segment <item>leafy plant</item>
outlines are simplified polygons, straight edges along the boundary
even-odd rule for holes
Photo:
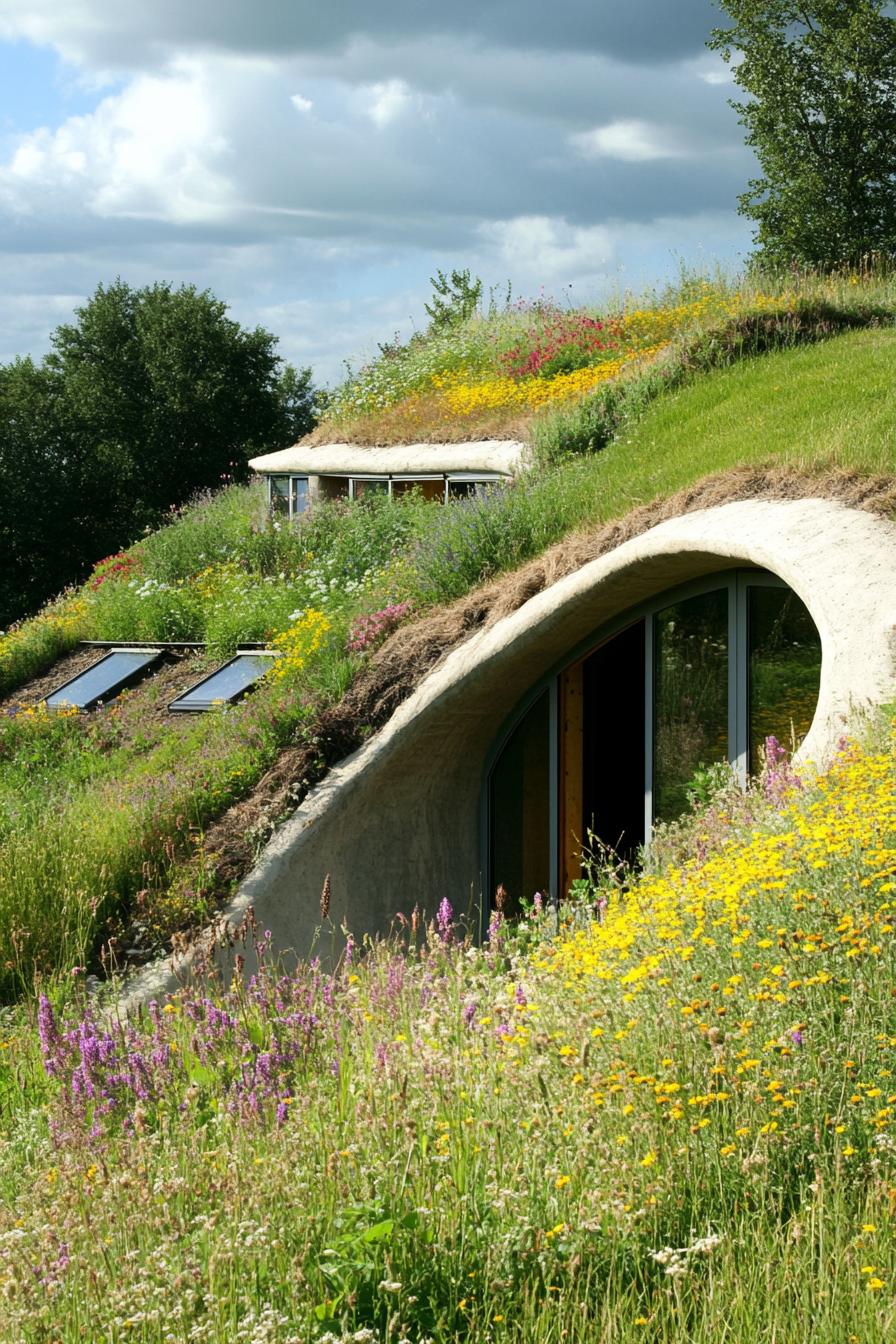
[[[454,327],[468,320],[477,310],[482,294],[482,279],[471,277],[470,268],[461,270],[453,269],[448,277],[441,269],[430,280],[433,293],[430,302],[424,303],[424,307],[431,320],[431,329],[437,331]]]

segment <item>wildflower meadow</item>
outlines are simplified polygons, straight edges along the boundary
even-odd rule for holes
[[[449,1341],[802,1341],[871,1344],[894,1337],[894,890],[894,748],[886,717],[844,744],[827,773],[798,777],[770,742],[763,776],[746,794],[710,770],[692,780],[693,813],[659,830],[637,871],[595,861],[560,909],[535,891],[521,920],[505,921],[498,896],[485,939],[469,892],[445,891],[436,911],[415,909],[414,892],[395,892],[392,933],[364,946],[331,924],[325,883],[315,956],[297,967],[250,924],[262,968],[248,983],[200,982],[125,1018],[115,999],[115,975],[206,926],[268,839],[336,748],[321,731],[390,636],[581,533],[621,525],[638,505],[663,506],[677,492],[777,470],[799,474],[810,493],[859,481],[882,511],[878,472],[892,476],[894,303],[890,276],[845,276],[769,287],[704,282],[598,314],[533,304],[384,352],[333,401],[333,433],[367,425],[378,442],[409,428],[527,433],[534,463],[507,487],[443,505],[418,496],[317,504],[294,524],[268,518],[257,486],[200,498],[157,532],[98,564],[86,582],[0,636],[0,1325],[3,1341],[296,1344],[445,1344]],[[157,673],[93,714],[49,714],[39,700],[65,659],[85,659],[79,640],[182,640]],[[282,655],[246,701],[197,718],[167,715],[170,698],[246,641],[271,645]],[[268,802],[264,781],[282,769],[289,788]]]
[[[418,910],[398,911],[393,935],[373,945],[348,947],[334,972],[311,963],[281,969],[262,929],[253,931],[263,968],[246,986],[189,988],[125,1021],[86,994],[80,971],[0,1035],[0,1102],[6,1139],[0,1153],[0,1281],[7,1337],[24,1340],[266,1341],[643,1340],[789,1339],[886,1341],[896,1325],[894,1082],[896,933],[896,773],[892,739],[882,727],[875,742],[844,744],[829,773],[800,780],[773,755],[765,781],[723,813],[700,810],[685,824],[691,855],[620,883],[598,877],[574,904],[556,911],[538,894],[517,926],[494,914],[488,940],[478,947],[446,897],[430,921]],[[332,934],[322,915],[320,950]]]

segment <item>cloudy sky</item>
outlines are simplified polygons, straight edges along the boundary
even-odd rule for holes
[[[0,360],[46,351],[48,333],[104,280],[193,282],[228,302],[236,319],[275,331],[287,359],[313,366],[320,381],[339,380],[343,361],[362,362],[381,340],[425,322],[422,306],[436,267],[469,266],[490,285],[512,283],[514,295],[596,300],[625,286],[640,288],[676,273],[680,263],[736,265],[749,246],[749,227],[734,208],[754,165],[727,99],[733,94],[727,70],[703,43],[722,15],[704,0],[379,0],[0,0]]]

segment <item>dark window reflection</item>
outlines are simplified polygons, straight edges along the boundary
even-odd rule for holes
[[[807,609],[797,595],[790,590],[776,587],[750,586],[748,591],[749,667],[749,770],[755,774],[762,766],[766,739],[772,735],[788,750],[795,750],[809,730],[817,703],[821,664],[821,648],[818,632]]]
[[[548,693],[544,693],[515,728],[491,774],[490,816],[491,820],[491,897],[500,883],[509,895],[504,913],[518,913],[520,900],[530,900],[536,891],[547,892],[550,882],[550,800],[549,739],[550,714]]]
[[[289,516],[289,502],[290,480],[289,476],[270,476],[270,501],[272,515]]]
[[[306,510],[310,502],[308,477],[292,477],[292,513],[294,517]]]
[[[673,820],[688,807],[688,787],[697,769],[728,759],[728,591],[726,587],[682,601],[655,615],[655,680],[653,805],[656,820]]]
[[[589,829],[622,858],[633,860],[644,841],[644,726],[645,715],[644,656],[645,622],[640,621],[596,650],[583,664],[583,817],[580,835],[585,838]]]
[[[354,496],[356,500],[388,495],[389,491],[389,479],[381,479],[361,480],[355,479],[354,484]]]

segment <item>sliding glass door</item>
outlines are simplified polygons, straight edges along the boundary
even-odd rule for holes
[[[809,730],[817,702],[821,663],[820,638],[806,606],[778,578],[761,570],[731,571],[667,594],[621,620],[580,649],[531,692],[526,707],[511,719],[491,757],[484,800],[490,889],[503,885],[512,903],[531,898],[535,890],[565,893],[580,872],[583,847],[608,848],[625,860],[635,860],[656,822],[672,821],[686,810],[696,773],[727,761],[742,783],[761,768],[767,738],[772,737],[793,752]]]

